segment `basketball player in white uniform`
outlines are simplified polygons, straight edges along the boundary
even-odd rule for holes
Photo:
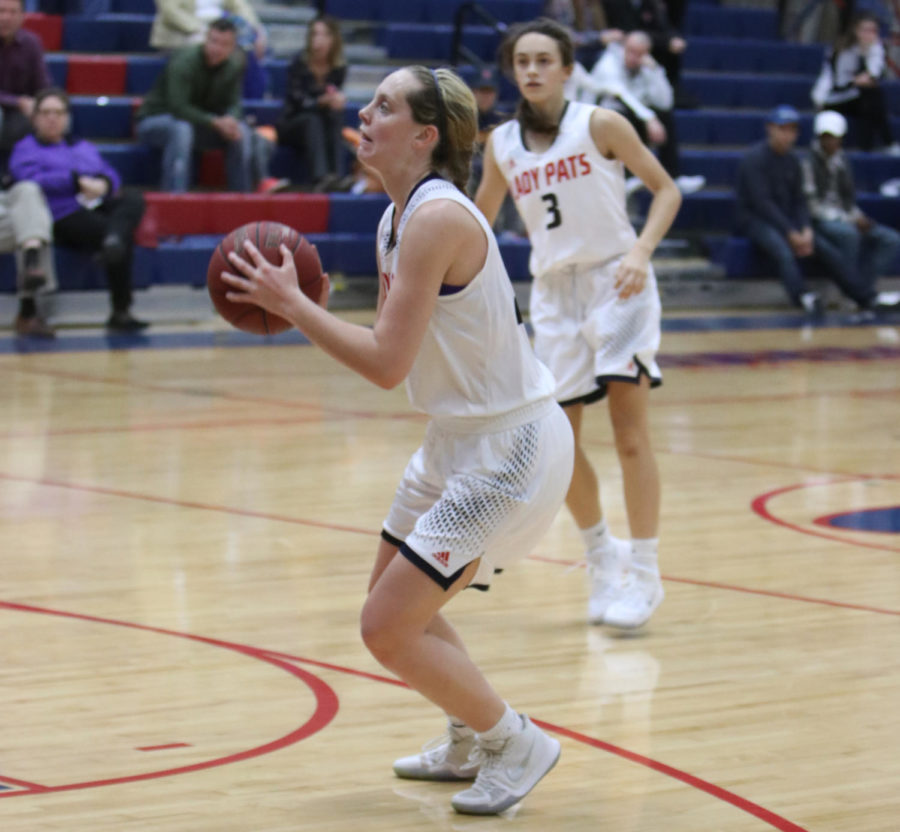
[[[458,635],[439,610],[465,586],[489,584],[495,569],[525,556],[563,504],[571,478],[575,442],[567,418],[554,399],[555,379],[535,355],[516,309],[513,290],[488,223],[464,193],[477,126],[474,98],[465,83],[450,71],[410,67],[388,75],[361,113],[359,159],[380,176],[392,203],[378,227],[379,303],[373,329],[335,318],[300,292],[291,256],[285,247],[280,268],[268,263],[249,245],[253,266],[231,257],[244,276],[232,278],[229,299],[255,303],[288,319],[325,351],[376,384],[390,388],[405,380],[412,405],[431,416],[423,444],[409,462],[384,525],[361,624],[364,643],[383,665],[446,712],[448,737],[435,748],[395,761],[394,770],[401,777],[436,780],[475,780],[471,787],[453,796],[452,807],[465,814],[495,814],[518,802],[556,763],[561,745],[504,702],[470,659]]]
[[[556,398],[566,410],[576,437],[575,471],[566,502],[583,536],[591,580],[588,616],[590,622],[635,629],[647,621],[664,597],[657,562],[660,485],[649,436],[647,411],[649,389],[662,383],[655,357],[659,346],[661,308],[650,256],[673,222],[680,203],[679,190],[625,119],[611,111],[566,100],[563,89],[575,63],[572,43],[566,30],[552,20],[541,19],[512,28],[503,44],[504,67],[513,72],[522,97],[516,119],[497,127],[489,138],[476,203],[492,223],[508,188],[526,225],[532,248],[530,266],[533,278],[530,306],[537,356],[549,366],[557,380]],[[615,440],[622,470],[631,541],[621,541],[610,534],[600,508],[598,479],[580,444],[583,406],[607,396]],[[654,194],[646,224],[638,236],[627,218],[623,169],[627,166]]]

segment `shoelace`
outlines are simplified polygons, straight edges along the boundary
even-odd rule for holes
[[[479,769],[478,780],[482,780],[482,773],[489,773],[492,768],[498,765],[504,747],[506,744],[505,742],[498,748],[492,748],[476,743],[469,755],[468,761],[479,765]]]
[[[631,569],[626,571],[622,580],[621,587],[622,594],[627,597],[631,593],[640,591],[642,583],[652,583],[653,573],[644,571],[648,578],[642,578],[635,570]],[[647,599],[641,598],[641,601],[645,603]]]

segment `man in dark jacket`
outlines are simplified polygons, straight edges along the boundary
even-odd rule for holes
[[[797,260],[815,255],[844,293],[855,301],[861,310],[869,311],[875,300],[874,290],[860,276],[854,264],[828,239],[812,230],[804,192],[800,161],[793,150],[798,135],[799,115],[791,106],[779,106],[770,113],[766,124],[767,140],[753,147],[741,161],[738,172],[736,213],[739,230],[774,261],[778,273],[792,302],[812,315],[822,311],[822,301],[817,293],[808,290]]]
[[[137,138],[143,142],[163,150],[161,190],[184,193],[192,184],[192,154],[195,149],[222,147],[226,148],[226,173],[229,190],[245,192],[252,191],[264,171],[267,160],[266,149],[242,118],[241,99],[244,58],[237,46],[237,34],[234,22],[224,18],[211,23],[204,44],[187,47],[172,55],[138,112]]]
[[[42,45],[37,36],[21,28],[24,16],[22,0],[0,0],[0,150],[6,154],[17,141],[31,131],[31,118],[36,92],[52,84],[45,61]]]
[[[847,122],[843,115],[835,111],[825,110],[816,115],[814,126],[815,140],[803,161],[804,185],[814,229],[843,252],[851,262],[857,264],[862,280],[874,287],[878,279],[887,272],[900,249],[900,231],[877,223],[863,213],[856,203],[855,187],[850,164],[842,149],[842,142],[847,130]],[[876,295],[876,304],[880,306],[900,305],[900,292],[883,292]]]

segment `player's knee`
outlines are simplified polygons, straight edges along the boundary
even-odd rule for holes
[[[402,649],[404,640],[396,627],[383,616],[378,614],[367,605],[363,609],[360,621],[360,631],[363,642],[374,658],[386,667],[390,667],[394,660]]]
[[[630,427],[619,430],[615,430],[615,442],[618,456],[622,459],[633,459],[637,458],[643,454],[648,446],[648,441],[646,436],[643,432]]]

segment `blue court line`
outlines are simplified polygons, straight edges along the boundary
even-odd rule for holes
[[[57,338],[47,340],[18,338],[11,334],[0,338],[0,355],[121,350],[309,345],[308,339],[295,329],[275,336],[258,336],[234,330],[161,333],[152,330],[138,334],[107,334],[102,331],[87,330],[83,333],[61,331]],[[719,315],[663,318],[662,332],[680,333],[730,331],[758,331],[786,329],[860,327],[851,315],[838,313],[826,315],[812,321],[801,313],[788,312],[768,315]],[[866,351],[851,351],[853,355],[815,355],[815,349],[772,352],[769,358],[756,357],[756,361],[820,360],[856,360],[897,356],[891,348],[878,348],[886,352],[884,356],[860,354]],[[900,325],[900,311],[882,312],[877,321],[867,325]],[[661,357],[668,366],[679,366],[680,357],[665,356],[664,349]],[[719,353],[723,357],[727,355],[741,356],[745,353]],[[744,363],[739,357],[731,363]]]

